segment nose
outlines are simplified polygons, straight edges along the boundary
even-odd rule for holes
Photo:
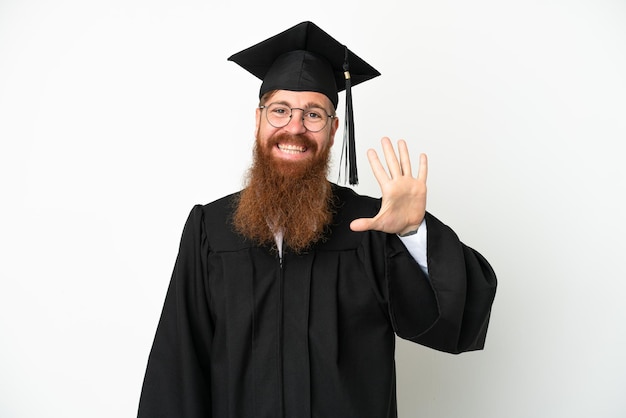
[[[284,129],[293,134],[301,134],[307,131],[306,127],[304,125],[303,110],[295,108],[291,111],[292,113],[289,122],[284,128]]]

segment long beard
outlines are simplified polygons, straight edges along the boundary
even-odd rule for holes
[[[330,154],[330,146],[316,156],[315,150],[317,144],[305,137],[288,135],[289,143],[305,145],[316,157],[306,161],[276,161],[269,153],[283,137],[278,137],[263,147],[256,140],[253,164],[246,177],[246,187],[241,192],[233,219],[235,228],[240,233],[257,244],[266,245],[274,245],[276,233],[282,232],[285,244],[295,253],[300,253],[316,242],[322,239],[333,217],[332,191],[327,178]]]

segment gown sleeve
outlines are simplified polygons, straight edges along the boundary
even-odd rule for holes
[[[138,413],[138,418],[181,417],[211,417],[210,372],[209,360],[213,326],[210,315],[208,302],[206,258],[203,253],[207,252],[206,237],[203,226],[202,207],[198,205],[192,209],[184,228],[179,250],[151,351],[149,357],[140,398]]]
[[[426,218],[428,232],[427,251],[428,277],[419,269],[408,251],[398,246],[399,239],[394,242],[396,249],[389,250],[386,270],[390,313],[395,332],[400,337],[438,350],[455,354],[484,348],[485,341],[492,305],[495,295],[497,283],[496,276],[491,266],[481,254],[462,243],[454,232],[428,212]]]

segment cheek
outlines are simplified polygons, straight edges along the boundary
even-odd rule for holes
[[[261,124],[257,126],[256,133],[256,139],[258,144],[261,145],[266,145],[271,137],[272,137],[273,132],[272,132],[265,127]]]
[[[319,140],[318,143],[318,148],[320,151],[331,148],[334,142],[334,140],[332,136],[330,137],[325,137]]]
[[[265,135],[264,137],[262,133],[261,135],[257,136],[257,141],[256,139],[257,147],[262,150],[264,151],[262,152],[267,152],[269,140]]]

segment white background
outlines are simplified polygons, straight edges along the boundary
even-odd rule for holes
[[[320,1],[316,2],[92,0],[0,0],[0,417],[135,417],[145,366],[186,216],[194,203],[206,203],[238,189],[250,158],[259,81],[225,58],[305,19],[315,22],[381,71],[383,76],[354,88],[361,194],[381,195],[365,158],[366,148],[378,147],[381,135],[408,139],[415,160],[421,151],[429,154],[429,209],[490,260],[500,280],[485,351],[452,356],[400,341],[397,356],[400,417],[437,418],[626,417],[626,349],[624,164],[623,143],[626,138],[626,2],[614,0],[412,1]],[[332,179],[337,177],[338,154]]]

